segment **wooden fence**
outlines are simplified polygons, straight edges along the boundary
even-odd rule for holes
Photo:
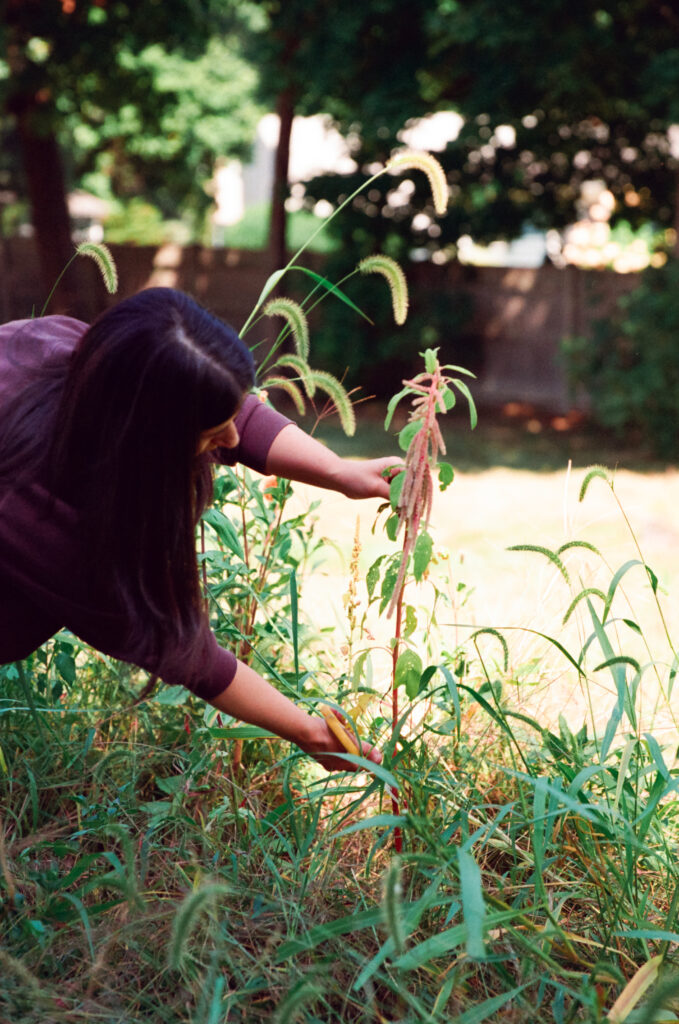
[[[480,268],[451,263],[441,267],[418,263],[410,274],[414,285],[424,291],[449,290],[468,294],[474,314],[466,332],[474,345],[480,370],[475,394],[481,403],[496,405],[511,401],[531,403],[552,412],[563,412],[575,403],[568,394],[559,354],[559,343],[564,336],[589,333],[593,319],[609,314],[618,298],[638,284],[638,275],[622,275],[609,271],[584,271],[572,267],[562,270],[549,265],[534,269]],[[120,276],[119,298],[151,285],[171,286],[185,290],[237,328],[246,320],[271,269],[265,253],[167,244],[157,247],[111,246]],[[2,322],[31,315],[33,309],[41,310],[42,296],[37,257],[30,239],[4,240],[0,249],[0,317]],[[91,318],[114,300],[106,295],[92,261],[81,261],[80,280],[84,294],[82,315]],[[306,256],[306,264],[321,267],[321,258]]]

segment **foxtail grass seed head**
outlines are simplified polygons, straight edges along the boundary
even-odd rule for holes
[[[384,276],[388,282],[391,293],[393,313],[396,324],[401,325],[405,323],[407,317],[409,300],[407,283],[403,270],[395,260],[383,254],[368,257],[359,263],[359,270],[363,273],[378,273]]]
[[[403,893],[401,860],[397,854],[392,859],[384,877],[383,888],[383,901],[382,905],[385,923],[393,943],[396,954],[400,955],[404,952],[406,939],[403,925],[402,902]]]
[[[304,415],[305,409],[305,402],[301,391],[295,382],[285,377],[281,376],[271,376],[266,378],[263,382],[268,390],[275,388],[283,390],[289,395],[300,415]]]
[[[76,248],[77,255],[87,256],[93,259],[97,265],[101,273],[106,289],[109,294],[115,294],[118,288],[118,277],[116,265],[112,255],[108,247],[102,243],[85,242],[80,244]]]
[[[285,319],[293,337],[296,351],[298,356],[306,361],[309,354],[309,330],[306,316],[300,305],[289,298],[282,297],[271,300],[263,309],[264,315],[271,316],[278,315]]]
[[[298,355],[292,354],[286,354],[279,357],[273,365],[272,369],[286,368],[290,368],[296,372],[303,385],[308,397],[311,398],[315,395],[316,386],[312,376],[310,368],[306,360]]]
[[[415,151],[403,151],[390,159],[387,164],[387,169],[392,172],[398,172],[411,169],[419,169],[425,173],[429,181],[436,214],[440,216],[446,213],[448,202],[448,187],[444,171],[440,163],[430,153]]]
[[[337,412],[343,429],[347,436],[353,436],[356,428],[356,419],[353,405],[349,396],[342,384],[338,379],[327,371],[317,370],[311,370],[310,375],[315,386],[326,393],[329,397]]]
[[[223,883],[215,882],[205,884],[187,895],[177,909],[172,925],[172,932],[168,950],[168,965],[171,969],[182,970],[188,961],[188,944],[202,914],[212,909],[218,901],[228,895],[228,887]]]

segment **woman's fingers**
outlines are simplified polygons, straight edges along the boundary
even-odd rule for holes
[[[355,756],[359,755],[377,764],[382,762],[382,753],[366,741],[360,741],[360,750],[357,745],[354,733],[345,725],[346,719],[337,711],[321,705],[321,710],[328,732],[326,749],[322,752],[314,752],[315,758],[328,770],[353,770],[350,762],[334,757],[334,753],[348,753]]]

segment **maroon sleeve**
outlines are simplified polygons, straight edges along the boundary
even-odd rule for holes
[[[234,422],[239,435],[239,444],[233,448],[216,448],[216,461],[222,464],[230,465],[241,463],[261,473],[265,472],[266,457],[273,441],[280,431],[292,421],[263,402],[254,393],[246,397]]]
[[[222,692],[233,680],[237,667],[237,660],[235,654],[219,645],[213,633],[206,626],[205,635],[205,643],[199,659],[194,664],[188,677],[184,670],[173,666],[172,660],[161,656],[156,659],[148,658],[134,659],[136,663],[150,672],[155,673],[166,683],[172,685],[182,685],[202,699],[211,700]]]
[[[136,665],[161,677],[165,683],[183,685],[203,699],[212,699],[229,685],[236,673],[237,659],[233,653],[221,648],[206,622],[197,654],[190,665],[181,664],[180,659],[161,650],[154,653],[131,648],[129,621],[112,603],[109,594],[93,592],[85,570],[87,560],[81,543],[77,513],[69,506],[53,497],[37,483],[0,496],[0,585],[2,592],[0,603],[0,664],[24,657],[64,625],[85,642],[105,654]]]

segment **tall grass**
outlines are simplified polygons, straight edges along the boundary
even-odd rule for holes
[[[348,672],[339,631],[314,635],[292,595],[304,587],[305,565],[321,553],[312,515],[295,514],[251,479],[245,518],[233,470],[224,471],[216,517],[208,527],[205,558],[215,625],[233,642],[238,619],[229,602],[255,595],[262,604],[239,632],[258,652],[258,667],[310,707],[320,699],[363,707],[360,728],[384,746],[385,761],[373,774],[327,777],[283,744],[218,716],[182,691],[163,689],[134,705],[145,681],[60,634],[20,667],[4,667],[0,703],[0,1020],[20,1024],[41,1021],[302,1021],[411,1022],[673,1020],[679,1004],[671,967],[679,938],[675,734],[656,732],[654,722],[674,729],[673,690],[677,668],[669,623],[661,652],[647,651],[634,608],[649,597],[663,616],[662,596],[641,550],[635,566],[610,567],[584,536],[557,552],[531,538],[515,556],[526,565],[540,559],[563,590],[564,632],[554,635],[532,622],[542,681],[567,676],[582,689],[586,714],[581,724],[539,720],[520,703],[521,681],[539,669],[513,664],[518,633],[493,623],[481,630],[454,621],[461,643],[452,646],[453,608],[446,613],[441,585],[433,619],[419,612],[410,639],[423,654],[422,672],[392,737],[382,689],[368,668],[371,642],[354,605],[353,665]],[[273,572],[260,587],[257,560],[273,524],[278,524]],[[598,471],[584,478],[584,502],[590,487],[611,487]],[[243,740],[242,768],[232,767],[231,744]],[[395,859],[391,839],[400,828],[404,851]],[[398,815],[390,807],[393,787],[403,796]]]

